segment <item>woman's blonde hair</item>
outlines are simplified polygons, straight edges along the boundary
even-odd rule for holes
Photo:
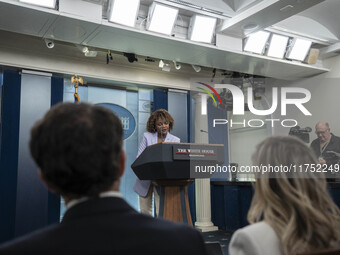
[[[334,203],[327,190],[327,185],[323,174],[308,170],[303,166],[311,166],[318,163],[312,151],[303,142],[296,138],[289,136],[283,137],[269,137],[257,146],[257,149],[253,156],[253,164],[259,166],[286,166],[291,167],[290,173],[282,171],[278,173],[258,176],[255,186],[255,191],[248,215],[248,222],[253,223],[263,220],[269,224],[276,232],[280,240],[283,254],[298,254],[313,251],[317,249],[338,248],[340,243],[340,212],[338,208]],[[295,166],[297,173],[292,173]]]

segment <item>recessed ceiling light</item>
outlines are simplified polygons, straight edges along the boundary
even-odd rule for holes
[[[216,22],[216,18],[208,17],[209,16],[197,15],[197,14],[192,17],[190,21],[189,32],[189,39],[193,41],[195,41],[207,43],[211,43],[215,30]]]
[[[56,0],[19,0],[20,2],[25,3],[26,3],[39,6],[43,7],[54,8],[55,8],[56,2]]]
[[[140,2],[140,0],[111,0],[109,9],[108,18],[109,21],[112,22],[132,27],[134,27],[137,18]]]
[[[264,50],[265,46],[270,34],[269,32],[262,31],[258,31],[258,32],[251,34],[246,40],[245,45],[243,50],[249,52],[257,53],[258,54],[262,54]]]
[[[161,4],[154,2],[149,9],[149,11],[147,23],[147,30],[155,32],[164,34],[171,35],[177,18],[178,12],[179,10],[176,8]]]
[[[273,34],[271,38],[267,54],[267,56],[279,58],[283,58],[286,51],[286,47],[289,39],[289,37],[275,34]]]
[[[295,38],[289,50],[287,51],[286,58],[294,60],[303,61],[306,57],[308,53],[312,43],[311,41],[306,40],[298,38]]]

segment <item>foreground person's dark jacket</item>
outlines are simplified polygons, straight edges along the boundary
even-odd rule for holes
[[[93,254],[97,255],[104,254],[116,255],[120,254],[175,255],[185,255],[190,254],[201,255],[205,254],[204,242],[199,232],[188,226],[150,217],[137,212],[122,199],[115,197],[109,197],[89,200],[73,206],[66,213],[62,222],[31,234],[4,245],[0,246],[0,255],[15,254],[53,255],[68,254]]]

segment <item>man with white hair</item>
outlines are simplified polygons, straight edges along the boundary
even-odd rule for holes
[[[328,170],[334,169],[334,164],[339,164],[340,160],[340,138],[331,133],[329,125],[326,121],[319,121],[315,127],[315,132],[318,138],[312,141],[311,147],[319,161],[320,164],[328,164]]]

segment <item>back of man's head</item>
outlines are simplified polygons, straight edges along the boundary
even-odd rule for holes
[[[114,182],[119,179],[119,163],[122,152],[122,138],[123,132],[120,120],[113,112],[105,108],[84,103],[62,103],[55,106],[32,128],[30,145],[31,153],[39,167],[43,178],[51,188],[62,195],[72,199],[87,196],[97,196],[98,194],[111,188]]]

